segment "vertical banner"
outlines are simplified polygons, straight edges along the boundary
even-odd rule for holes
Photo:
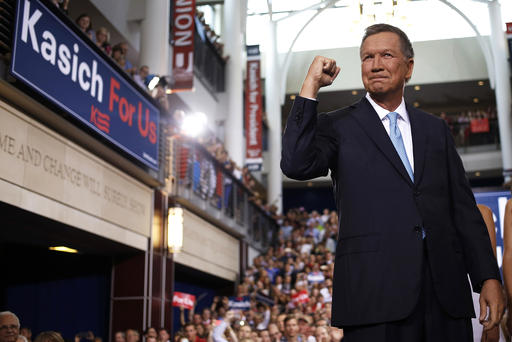
[[[260,75],[260,56],[259,45],[247,46],[247,71],[246,80],[245,103],[245,125],[246,147],[246,163],[250,171],[260,171],[262,166],[262,93]]]
[[[509,51],[509,61],[511,61],[512,59],[512,22],[508,22],[507,24],[506,22],[506,35],[508,43]]]
[[[173,0],[172,32],[173,50],[173,56],[172,73],[174,81],[172,88],[172,92],[185,91],[189,91],[193,90],[193,84],[194,50],[195,0]]]

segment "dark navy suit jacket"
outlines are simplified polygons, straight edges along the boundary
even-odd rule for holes
[[[336,251],[333,290],[332,326],[361,325],[399,320],[408,316],[416,306],[422,285],[423,262],[429,262],[436,294],[445,311],[453,317],[474,317],[472,298],[467,277],[469,273],[473,287],[478,293],[484,280],[491,278],[501,279],[485,224],[477,207],[449,129],[443,120],[407,105],[411,125],[414,159],[414,184],[410,179],[405,168],[377,114],[366,98],[351,106],[330,113],[317,115],[317,102],[297,96],[284,132],[281,166],[283,173],[293,179],[304,180],[326,175],[331,171],[339,217],[339,237]],[[428,250],[428,258],[424,257],[424,245]],[[425,244],[422,238],[422,228],[426,233]]]

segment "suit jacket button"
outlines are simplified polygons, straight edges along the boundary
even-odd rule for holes
[[[421,193],[419,190],[415,190],[414,192],[414,196],[417,197],[418,197],[422,194]]]

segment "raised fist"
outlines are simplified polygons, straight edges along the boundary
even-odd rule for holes
[[[332,59],[321,56],[316,56],[310,66],[299,95],[303,97],[312,98],[316,98],[319,90],[322,87],[331,85],[337,76],[340,71],[340,67],[336,66],[336,61]]]

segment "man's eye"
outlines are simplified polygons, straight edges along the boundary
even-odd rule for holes
[[[383,56],[384,57],[390,58],[393,57],[390,53],[384,53]]]

